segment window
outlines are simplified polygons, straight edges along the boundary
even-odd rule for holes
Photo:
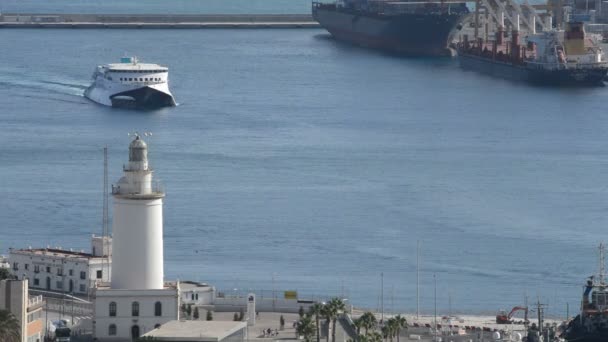
[[[25,264],[24,266],[25,270],[29,270],[29,264]]]
[[[57,281],[56,284],[56,288],[60,290],[61,289],[63,288],[63,284],[62,281]]]
[[[69,276],[73,276],[73,271],[71,268],[68,273],[69,273]]]
[[[15,262],[13,264],[13,270],[18,270],[19,268],[18,269],[18,264],[19,263]]]
[[[109,316],[111,317],[115,317],[116,315],[117,310],[117,306],[116,302],[111,302],[109,305]]]
[[[155,316],[162,316],[162,303],[159,301],[155,303]]]
[[[51,267],[49,266],[46,267],[46,272],[49,273],[51,273]]]
[[[139,316],[139,303],[137,302],[133,302],[132,305],[132,316]]]
[[[40,271],[40,266],[38,265],[34,265],[34,271],[35,273],[39,273]]]
[[[139,78],[139,81],[143,81],[143,78]]]
[[[117,329],[115,324],[110,324],[108,330],[108,335],[113,336],[115,336],[117,332]]]
[[[39,286],[39,279],[38,278],[34,278],[34,286]]]
[[[96,278],[98,279],[102,279],[102,270],[97,270],[96,274]]]
[[[85,271],[81,271],[80,274],[80,279],[86,279],[86,273]]]
[[[146,83],[148,80],[148,78],[145,78]]]
[[[57,274],[58,276],[62,276],[63,275],[63,271],[62,268],[57,268]]]
[[[129,81],[132,81],[132,78],[129,78]]]
[[[80,284],[79,287],[79,291],[82,292],[86,292],[86,288],[85,284]]]

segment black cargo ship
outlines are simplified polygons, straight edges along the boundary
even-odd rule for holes
[[[462,68],[506,79],[544,85],[558,86],[563,85],[602,85],[608,70],[608,64],[600,47],[585,35],[583,23],[569,22],[564,31],[554,29],[536,34],[528,35],[525,42],[520,42],[519,32],[515,30],[511,32],[511,42],[504,41],[505,32],[499,29],[493,41],[484,41],[480,39],[469,42],[465,35],[464,40],[459,43],[457,48],[459,61]]]
[[[358,45],[404,55],[424,56],[447,55],[451,53],[448,47],[448,39],[452,30],[456,28],[469,11],[465,3],[443,2],[407,2],[363,1],[348,1],[337,3],[313,3],[312,13],[314,19],[337,39],[349,42]]]

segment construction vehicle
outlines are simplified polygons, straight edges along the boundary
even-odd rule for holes
[[[508,313],[504,310],[499,311],[499,312],[496,316],[496,323],[499,324],[513,324],[512,316],[518,311],[524,311],[524,322],[528,322],[528,309],[529,308],[525,307],[516,306]]]

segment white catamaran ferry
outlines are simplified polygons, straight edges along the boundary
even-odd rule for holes
[[[93,75],[93,83],[85,90],[84,95],[91,100],[106,106],[136,108],[155,108],[171,106],[175,106],[175,101],[168,87],[168,68],[157,64],[141,63],[134,57],[123,57],[121,62],[98,66]]]

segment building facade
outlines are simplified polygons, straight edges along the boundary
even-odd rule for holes
[[[93,253],[88,253],[58,248],[44,248],[10,249],[8,261],[12,275],[22,280],[28,279],[30,288],[35,289],[60,292],[86,296],[90,294],[96,282],[110,282],[111,257],[104,257],[103,241],[107,242],[104,250],[111,254],[111,238],[92,236],[92,247]]]
[[[94,337],[101,342],[131,341],[169,321],[179,319],[179,284],[167,284],[164,289],[140,290],[125,290],[100,287],[95,291],[93,328],[95,333]]]
[[[13,314],[19,322],[20,330],[21,342],[41,342],[43,339],[43,329],[42,310],[44,303],[42,296],[29,296],[28,287],[28,280],[0,280],[0,310],[7,310]]]

